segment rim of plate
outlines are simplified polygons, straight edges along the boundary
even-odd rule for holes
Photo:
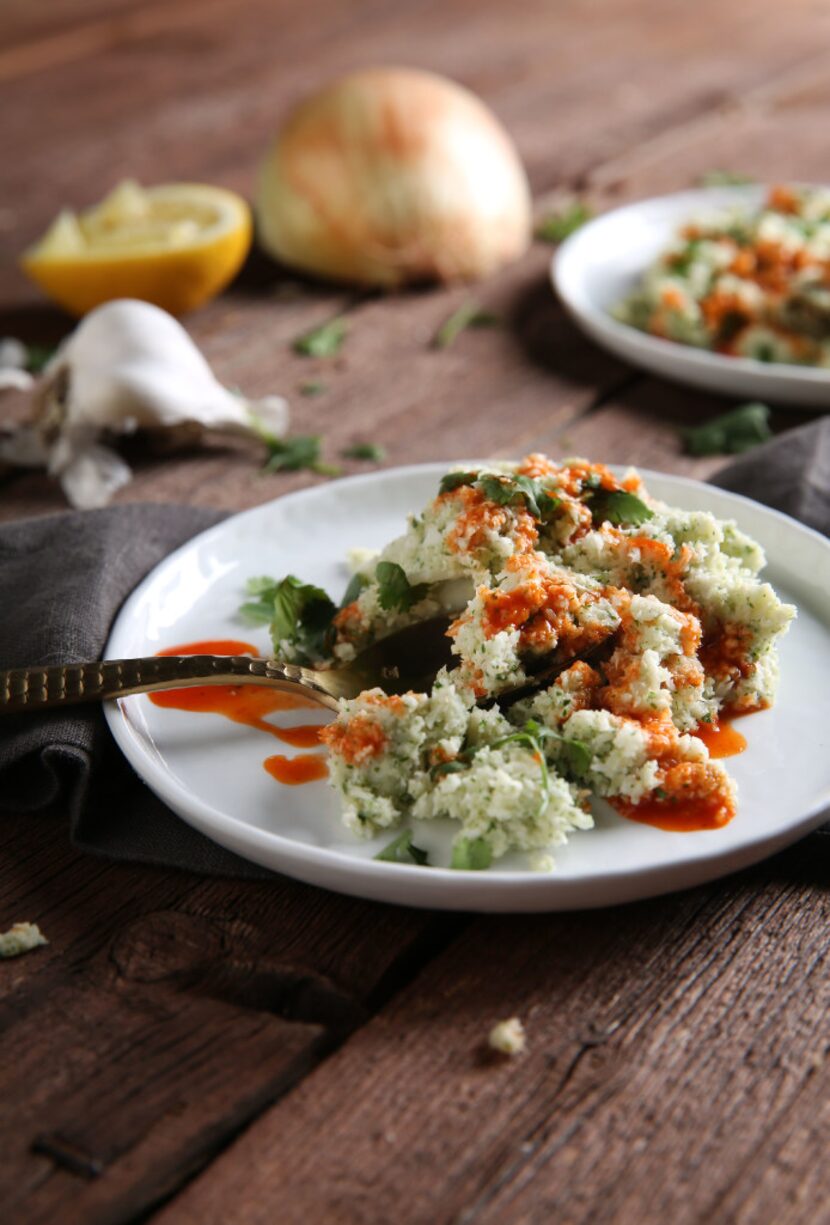
[[[615,225],[627,216],[648,211],[684,210],[688,206],[690,216],[695,209],[724,207],[730,204],[760,202],[769,188],[764,183],[737,186],[700,188],[651,197],[619,206],[591,220],[566,239],[552,257],[549,271],[552,285],[562,302],[574,318],[616,339],[628,349],[635,347],[662,363],[671,355],[691,367],[701,370],[741,373],[773,383],[791,382],[826,392],[830,386],[830,370],[781,362],[762,362],[753,358],[725,356],[676,341],[652,336],[614,318],[607,309],[598,305],[586,290],[580,271],[584,252],[602,228]],[[829,190],[825,185],[796,182],[793,186]]]
[[[632,898],[642,898],[690,886],[671,884],[672,875],[683,877],[690,867],[723,864],[723,871],[700,876],[697,883],[747,867],[817,826],[830,804],[830,782],[814,805],[783,828],[744,839],[739,846],[724,850],[699,851],[671,864],[652,864],[636,869],[603,865],[588,876],[565,878],[526,869],[508,871],[490,868],[483,872],[431,867],[428,872],[417,866],[354,857],[345,851],[300,843],[280,833],[258,828],[209,804],[171,776],[166,766],[153,759],[137,736],[122,705],[137,701],[140,695],[103,703],[106,720],[119,748],[145,783],[170,806],[178,817],[244,858],[246,853],[236,848],[243,841],[252,849],[277,851],[284,867],[270,869],[319,884],[317,869],[323,869],[329,881],[324,886],[363,897],[381,897],[381,893],[356,887],[350,878],[367,876],[379,883],[405,879],[420,882],[421,902],[411,896],[400,899],[403,905],[433,905],[432,892],[441,892],[441,908],[470,909],[490,885],[500,886],[510,893],[552,894],[566,908],[568,894],[630,878],[661,883],[633,890]],[[160,568],[173,565],[196,544],[221,535],[228,525],[266,513],[275,505],[301,499],[336,484],[367,485],[413,475],[443,475],[451,466],[489,462],[478,460],[454,460],[390,468],[296,491],[237,513],[199,533],[162,559],[131,592],[116,616],[103,658],[120,658],[119,642],[127,633],[127,623],[146,589],[154,582]],[[785,514],[739,494],[683,476],[638,467],[644,479],[666,480],[691,490],[702,490],[761,513],[809,538],[822,549],[830,552],[830,539]],[[447,901],[440,886],[452,882],[455,902]],[[619,889],[615,898],[592,904],[597,907],[622,900]],[[228,843],[228,828],[240,837]],[[575,908],[588,908],[591,904],[579,899]],[[514,904],[503,909],[521,909]]]

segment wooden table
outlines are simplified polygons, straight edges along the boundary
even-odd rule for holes
[[[63,823],[20,817],[0,824],[2,920],[37,919],[51,944],[0,969],[3,1221],[158,1224],[620,1222],[830,1222],[827,929],[830,838],[817,834],[759,868],[687,893],[603,912],[518,918],[433,914],[350,900],[282,879],[256,885],[102,862],[69,849]],[[761,177],[827,178],[830,6],[825,0],[559,0],[322,1],[194,0],[3,0],[0,74],[5,152],[0,203],[2,333],[52,341],[69,327],[14,271],[15,257],[63,204],[87,205],[125,175],[150,182],[191,177],[251,192],[257,159],[292,99],[340,70],[367,63],[410,62],[450,74],[481,93],[516,136],[542,210],[565,192],[588,195],[597,207],[686,186],[716,166]],[[296,431],[322,433],[330,458],[355,439],[385,443],[389,463],[546,449],[706,475],[717,463],[682,456],[677,427],[723,407],[713,397],[672,387],[625,367],[590,345],[567,322],[546,285],[550,249],[538,244],[522,262],[473,291],[505,319],[501,329],[465,333],[449,351],[431,350],[429,338],[470,289],[360,297],[298,281],[255,259],[231,291],[186,322],[223,380],[252,394],[280,390],[291,396]],[[121,499],[175,500],[236,510],[319,479],[305,474],[258,477],[252,449],[211,446],[176,460],[145,460]],[[61,509],[61,496],[43,475],[22,475],[0,486],[0,512],[6,518]],[[340,309],[348,313],[349,339],[338,359],[313,361],[291,352],[292,338]],[[482,1044],[493,1021],[516,1013],[526,1022],[529,1052],[512,1062],[487,1059]],[[306,379],[324,380],[328,390],[312,400],[296,393]]]

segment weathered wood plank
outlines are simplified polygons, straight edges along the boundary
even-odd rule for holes
[[[4,1101],[15,1105],[0,1120],[0,1189],[8,1222],[114,1222],[128,1220],[172,1191],[367,1016],[391,989],[458,929],[458,921],[341,898],[279,878],[260,884],[203,880],[173,872],[113,865],[72,852],[59,823],[31,817],[3,820],[0,871],[0,913],[9,923],[25,917],[38,921],[50,941],[48,947],[4,965],[0,981],[0,1072]]]
[[[817,1109],[830,1084],[826,1055],[830,1041],[826,882],[830,839],[819,834],[770,864],[713,886],[610,911],[538,918],[480,919],[346,1046],[265,1116],[155,1219],[158,1225],[220,1225],[231,1207],[239,1225],[271,1221],[276,1208],[287,1225],[313,1217],[333,1222],[585,1222],[738,1220],[812,1222],[830,1192],[828,1168],[819,1158],[809,1171],[807,1203],[798,1193],[805,1160],[830,1142],[827,1114]],[[493,1022],[514,1013],[525,1019],[529,1052],[511,1061],[491,1058],[482,1048]],[[755,1183],[763,1175],[764,1201]]]

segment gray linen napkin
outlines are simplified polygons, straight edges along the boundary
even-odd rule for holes
[[[116,613],[128,594],[153,567],[180,544],[225,517],[218,512],[183,506],[134,504],[93,511],[63,513],[0,526],[0,668],[99,659]],[[217,846],[175,816],[135,775],[112,741],[99,706],[81,707],[35,715],[3,716],[0,725],[0,811],[69,812],[71,839],[79,848],[116,859],[167,865],[207,874],[262,878],[272,874]]]
[[[89,512],[74,512],[0,526],[0,667],[100,658],[115,614],[130,591],[155,564],[184,541],[222,518],[219,513],[187,507],[137,504]],[[116,859],[162,864],[202,873],[263,879],[271,874],[214,845],[172,814],[138,779],[116,749],[98,708],[79,708],[3,720],[0,724],[0,811],[69,811],[71,840],[80,848]],[[780,509],[830,535],[830,422],[829,418],[787,433],[740,458],[717,474],[713,483]]]

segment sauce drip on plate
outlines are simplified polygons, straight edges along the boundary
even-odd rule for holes
[[[277,711],[315,707],[314,703],[304,698],[280,692],[272,688],[245,684],[241,685],[206,685],[161,691],[148,695],[153,703],[159,707],[193,712],[217,714],[270,735],[296,748],[316,748],[319,742],[320,724],[307,724],[286,728],[276,726],[264,717]],[[279,781],[292,784],[312,781],[326,776],[325,759],[318,754],[289,759],[277,756],[266,759],[265,768]],[[181,644],[163,649],[157,653],[164,656],[209,654],[258,656],[259,652],[251,643],[230,639],[215,639]],[[284,763],[273,767],[268,763]]]
[[[711,758],[725,758],[737,755],[744,751],[747,746],[746,738],[732,726],[730,719],[710,724],[700,724],[694,733],[706,746]]]

